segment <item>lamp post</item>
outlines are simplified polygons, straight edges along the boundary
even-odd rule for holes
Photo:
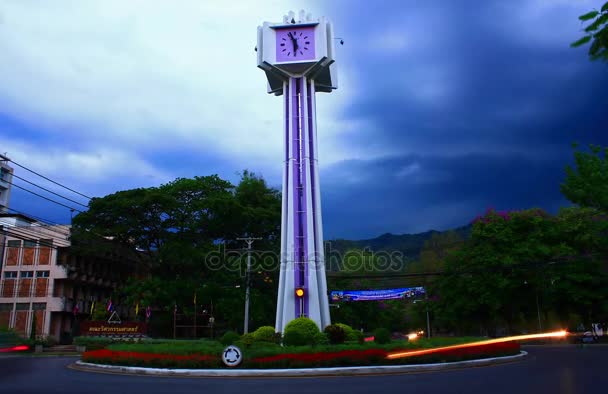
[[[244,326],[243,333],[246,334],[248,333],[249,319],[249,314],[250,292],[250,280],[251,258],[251,249],[252,245],[255,240],[261,240],[262,238],[247,237],[245,238],[237,238],[237,240],[242,240],[246,242],[248,246],[247,253],[246,279],[246,285],[244,319]]]

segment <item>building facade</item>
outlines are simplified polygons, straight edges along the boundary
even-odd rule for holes
[[[0,213],[5,213],[9,205],[12,180],[13,172],[13,168],[8,165],[9,159],[5,156],[0,154]]]
[[[0,214],[0,224],[3,228],[5,237],[2,274],[0,285],[0,326],[5,326],[13,329],[23,336],[29,336],[35,322],[35,331],[37,336],[53,338],[62,343],[68,343],[77,332],[79,320],[87,320],[94,302],[97,308],[105,308],[105,304],[117,287],[129,277],[144,274],[136,251],[127,251],[108,240],[102,239],[98,241],[99,247],[92,248],[73,245],[70,239],[70,226],[64,225],[48,226],[22,215]]]

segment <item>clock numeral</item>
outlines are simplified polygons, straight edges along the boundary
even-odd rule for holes
[[[279,45],[284,46],[285,46],[285,43],[282,43]]]
[[[309,36],[304,36],[304,39],[307,39],[308,37]]]
[[[303,52],[301,50],[300,53],[301,54],[303,55]]]
[[[311,43],[308,41],[307,41],[304,43],[308,45]]]
[[[282,40],[285,41],[286,41],[286,38],[283,37]]]
[[[308,47],[305,47],[304,50],[308,50]]]
[[[302,34],[304,33],[300,32],[300,36],[302,36]]]
[[[283,49],[282,52],[285,52],[286,50],[287,49]]]
[[[288,52],[287,56],[289,56],[291,53],[292,52]]]

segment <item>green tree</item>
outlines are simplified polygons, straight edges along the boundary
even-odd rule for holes
[[[583,207],[589,207],[596,208],[608,213],[608,147],[603,148],[595,145],[590,145],[590,152],[575,151],[575,167],[567,166],[566,171],[566,179],[561,185],[561,192],[571,201]]]
[[[242,310],[244,302],[244,272],[245,260],[241,242],[235,239],[240,236],[253,235],[264,238],[256,243],[256,247],[274,257],[278,256],[281,208],[280,193],[267,185],[264,179],[246,170],[236,186],[216,175],[177,179],[162,186],[121,191],[104,197],[91,200],[88,211],[75,216],[72,237],[74,242],[81,245],[83,249],[92,248],[91,253],[98,253],[98,243],[91,241],[105,236],[115,242],[104,246],[111,249],[118,243],[125,248],[147,256],[150,269],[147,277],[131,278],[116,294],[118,303],[150,305],[154,311],[154,321],[165,320],[168,327],[176,302],[183,313],[190,314],[194,313],[193,294],[197,294],[199,307],[213,303],[217,325],[224,324],[231,328],[242,327]],[[274,320],[275,292],[271,285],[278,273],[271,270],[279,264],[262,265],[254,253],[254,287],[251,300],[254,325],[265,325]]]
[[[608,62],[608,1],[598,10],[594,10],[578,17],[581,22],[590,22],[584,29],[586,35],[571,44],[572,47],[579,47],[590,42],[589,55],[592,60],[596,60],[601,59]]]

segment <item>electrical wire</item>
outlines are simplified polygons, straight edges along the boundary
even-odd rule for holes
[[[52,191],[46,188],[28,180],[19,176],[15,174],[11,175],[18,179],[43,190],[54,195],[79,205],[83,207],[88,208],[88,206],[77,201],[64,196],[58,193]],[[9,183],[11,182],[5,181]]]
[[[34,174],[46,180],[63,188],[88,199],[92,199],[93,198],[86,195],[68,187],[49,178],[25,166],[18,163],[11,159],[6,158],[10,161],[10,162],[21,168]]]
[[[4,182],[8,183],[12,186],[16,187],[30,193],[46,200],[69,209],[73,211],[76,211],[80,213],[84,212],[80,210],[57,201],[32,191],[28,189],[5,180]]]

